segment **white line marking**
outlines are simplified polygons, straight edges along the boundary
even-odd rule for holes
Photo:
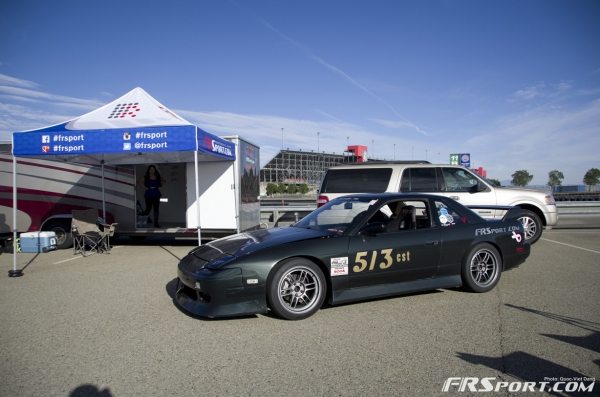
[[[55,265],[65,263],[74,260],[84,258],[83,256],[79,255],[77,255],[77,256],[59,261],[52,263]],[[120,246],[113,246],[112,248],[111,246],[111,251],[117,248],[122,247]]]
[[[82,256],[79,256],[75,257],[63,260],[56,262],[53,263],[54,265],[63,263],[78,259],[83,258]]]
[[[590,249],[577,246],[566,243],[561,242],[545,238],[541,238],[542,240],[555,243],[558,244],[582,250],[598,254],[600,254],[600,251],[598,251]]]

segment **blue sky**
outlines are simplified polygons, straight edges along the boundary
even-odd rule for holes
[[[0,138],[9,139],[10,133],[65,121],[113,100],[139,85],[162,103],[207,131],[220,135],[237,134],[261,146],[261,163],[268,161],[283,145],[287,148],[342,153],[347,143],[368,145],[371,157],[394,159],[427,159],[433,162],[447,162],[449,153],[471,153],[473,165],[486,167],[489,177],[507,181],[515,170],[526,169],[535,176],[531,184],[546,184],[549,170],[558,169],[566,175],[563,184],[580,184],[586,170],[600,165],[600,2],[596,1],[313,1],[173,0],[168,2],[148,1],[63,1],[3,0],[0,4]]]

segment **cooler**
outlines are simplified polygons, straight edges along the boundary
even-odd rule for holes
[[[46,252],[57,249],[57,243],[56,236],[55,232],[49,231],[43,231],[41,232],[29,232],[20,234],[20,242],[21,252],[30,253],[35,253]]]

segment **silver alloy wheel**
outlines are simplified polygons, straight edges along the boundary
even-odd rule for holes
[[[536,235],[537,231],[537,225],[535,221],[535,220],[530,217],[525,216],[520,218],[519,218],[524,228],[524,232],[525,240],[527,241],[531,239]]]
[[[470,264],[470,270],[473,282],[478,286],[484,288],[494,283],[499,273],[498,260],[494,253],[489,250],[484,248],[476,252],[472,257]]]
[[[294,266],[282,276],[278,284],[278,299],[282,306],[286,308],[290,312],[299,314],[311,310],[319,300],[322,288],[319,278],[310,268],[302,266]]]

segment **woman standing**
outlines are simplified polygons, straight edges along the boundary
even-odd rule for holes
[[[159,228],[160,226],[158,222],[159,214],[159,207],[161,194],[160,189],[163,185],[163,180],[155,165],[149,165],[144,176],[144,185],[146,188],[144,195],[146,208],[143,215],[148,215],[153,208],[153,221],[154,227]]]

